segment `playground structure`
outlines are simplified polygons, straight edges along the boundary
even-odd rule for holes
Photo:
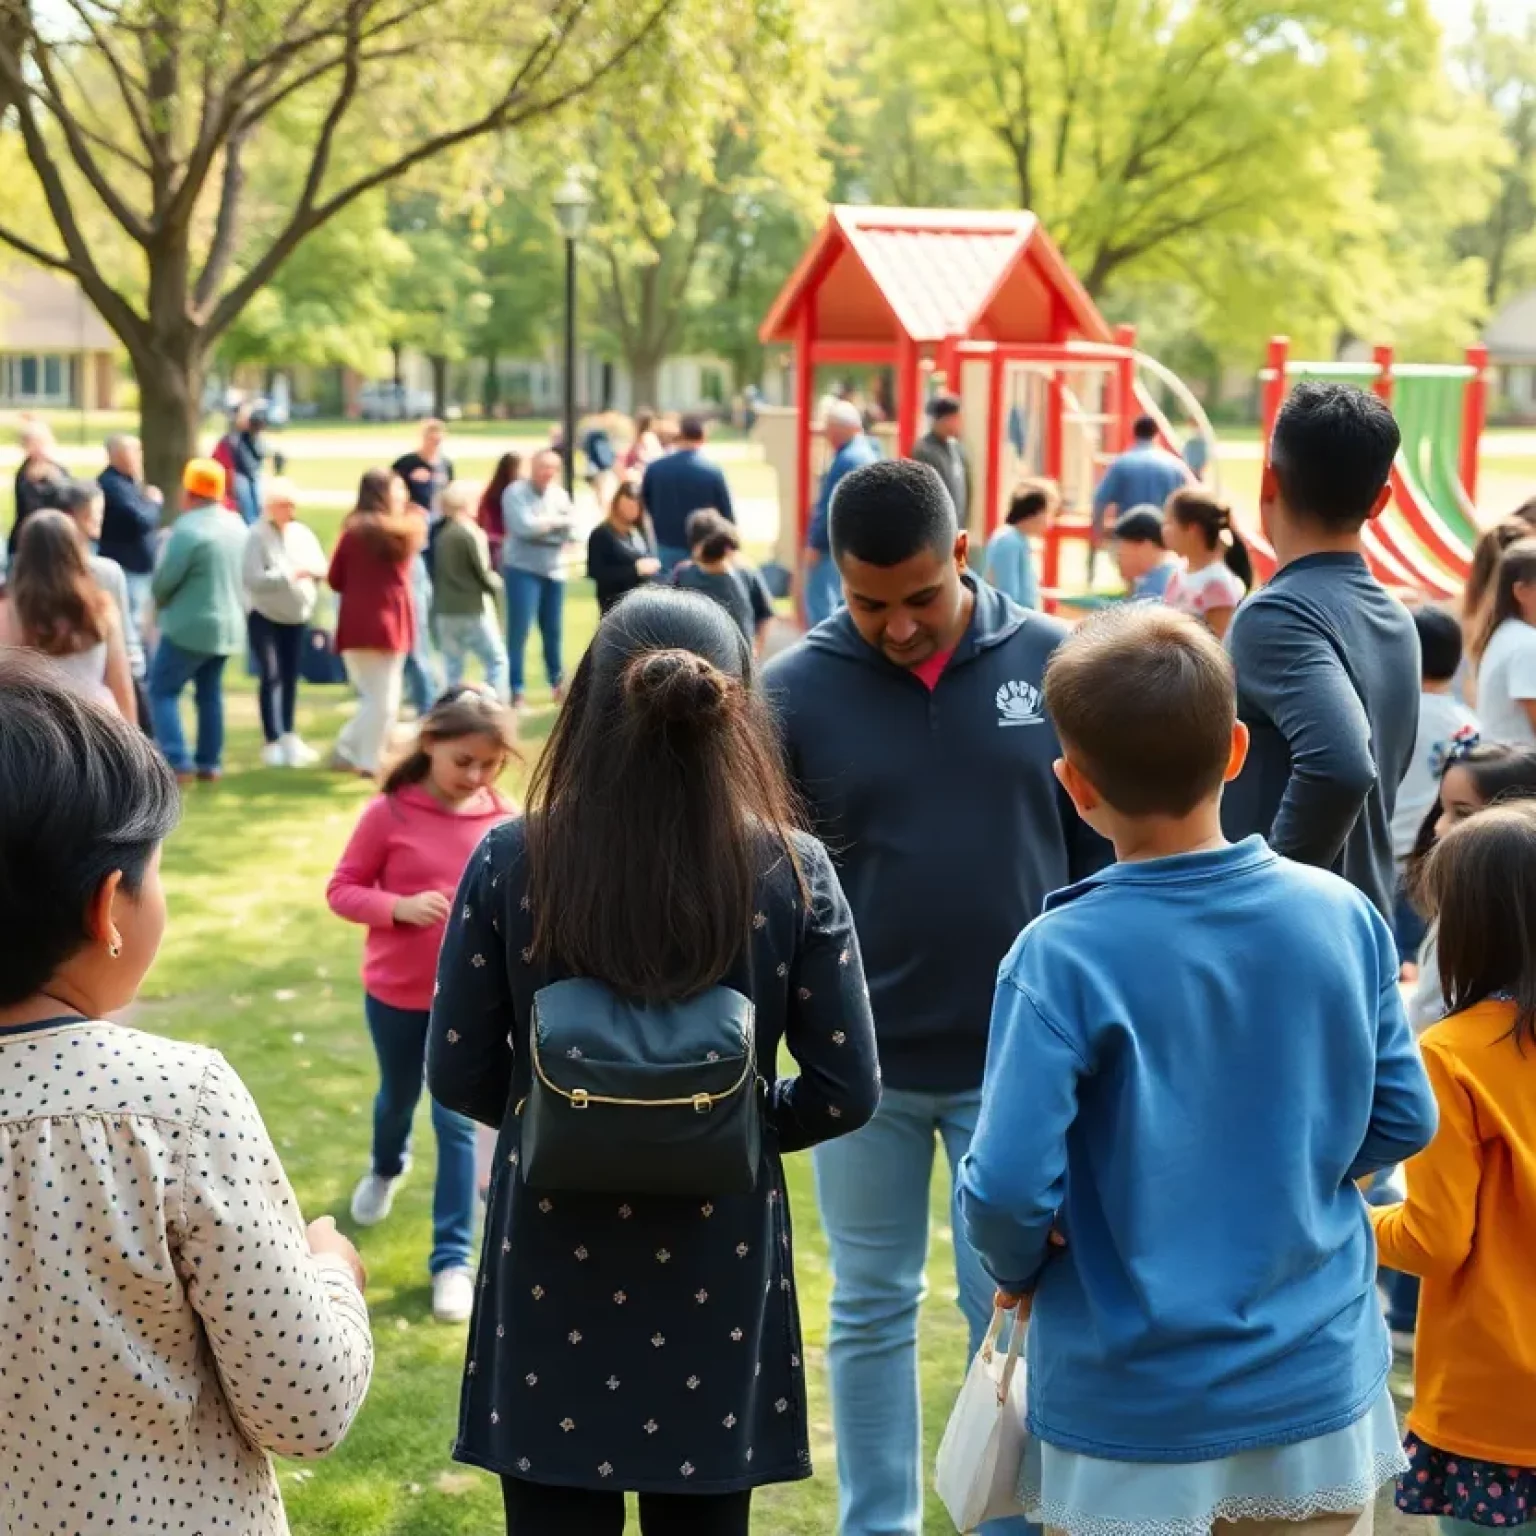
[[[1010,489],[1024,476],[1048,475],[1062,488],[1064,511],[1044,540],[1041,579],[1050,608],[1063,593],[1063,552],[1089,539],[1092,493],[1108,462],[1131,446],[1135,418],[1150,414],[1170,450],[1202,440],[1205,483],[1221,488],[1216,436],[1199,400],[1173,372],[1137,349],[1134,327],[1109,325],[1032,213],[836,206],[781,290],[760,327],[760,340],[793,349],[794,406],[763,413],[762,438],[779,477],[781,503],[796,515],[781,519],[777,559],[797,570],[826,452],[817,435],[818,387],[835,368],[890,368],[895,378],[895,419],[886,450],[906,456],[916,441],[924,400],[942,389],[961,398],[965,446],[974,470],[971,503],[960,515],[976,540],[985,540],[1001,522]],[[1276,337],[1262,375],[1265,447],[1289,386],[1302,378],[1329,377],[1369,387],[1393,405],[1404,433],[1389,507],[1366,531],[1366,554],[1379,579],[1393,588],[1443,599],[1460,591],[1476,536],[1476,470],[1486,402],[1485,350],[1473,347],[1462,365],[1395,364],[1390,348],[1377,348],[1371,363],[1292,361],[1286,340]],[[1254,514],[1244,524],[1259,579],[1269,579],[1277,563]],[[1160,407],[1165,398],[1189,426],[1182,434]]]
[[[1384,512],[1364,529],[1365,552],[1375,574],[1388,587],[1443,600],[1458,596],[1465,581],[1479,529],[1475,502],[1481,440],[1486,420],[1486,347],[1469,347],[1464,364],[1399,364],[1390,347],[1376,346],[1371,362],[1316,362],[1291,360],[1286,337],[1272,337],[1263,382],[1263,437],[1266,453],[1275,420],[1291,384],[1310,377],[1350,383],[1374,392],[1392,407],[1403,438],[1392,476],[1392,498]],[[1257,573],[1266,581],[1274,572],[1274,555],[1260,535],[1249,537]]]

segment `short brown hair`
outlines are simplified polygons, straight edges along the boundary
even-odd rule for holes
[[[1536,1039],[1536,803],[1528,800],[1491,806],[1449,830],[1430,856],[1425,876],[1432,909],[1438,918],[1437,955],[1446,1009],[1456,1014],[1496,996],[1512,997],[1517,1011],[1511,1033],[1519,1049]]]
[[[1230,756],[1232,727],[1237,713],[1233,666],[1212,633],[1194,618],[1154,605],[1126,604],[1091,617],[1055,651],[1045,672],[1045,703],[1067,754],[1114,810],[1130,816],[1184,816],[1220,791]]]
[[[1054,480],[1039,478],[1022,480],[1012,493],[1005,521],[1011,526],[1023,521],[1058,511],[1061,504],[1060,490]]]

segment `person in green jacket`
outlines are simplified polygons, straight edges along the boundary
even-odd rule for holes
[[[225,471],[216,460],[192,459],[183,475],[184,508],[173,528],[152,579],[152,593],[158,615],[159,638],[148,676],[150,711],[156,740],[179,780],[213,781],[221,775],[224,732],[222,673],[229,657],[242,651],[247,644],[241,568],[247,532],[239,516],[224,509]],[[179,713],[180,698],[189,682],[194,685],[197,720],[195,759],[189,757]]]
[[[491,568],[487,536],[477,522],[477,500],[469,484],[455,480],[442,491],[440,501],[444,521],[435,538],[433,615],[439,644],[445,660],[448,687],[451,691],[464,685],[467,659],[472,655],[480,660],[487,686],[504,702],[508,696],[509,659],[493,607],[503,592],[502,578]]]

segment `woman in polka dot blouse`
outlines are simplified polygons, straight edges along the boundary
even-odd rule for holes
[[[624,1529],[624,1490],[638,1492],[645,1536],[743,1536],[755,1486],[810,1476],[805,1378],[782,1155],[855,1130],[874,1113],[880,1086],[867,992],[848,907],[824,847],[795,829],[780,761],[752,683],[751,651],[730,617],[705,597],[642,587],[605,616],[532,783],[529,819],[493,830],[470,865],[448,924],[429,1034],[428,1075],[432,1092],[452,1108],[500,1129],[454,1455],[501,1474],[511,1536],[608,1536]],[[533,995],[553,978],[595,976],[622,995],[662,1001],[693,996],[722,980],[755,1002],[757,1072],[765,1082],[765,1131],[755,1191],[690,1199],[548,1192],[522,1182],[519,1112],[530,1085],[529,1028]],[[776,1074],[781,1040],[802,1070],[796,1078]]]
[[[103,1021],[129,1005],[160,944],[166,920],[158,847],[179,816],[178,790],[170,770],[136,730],[68,690],[32,659],[0,652],[0,1053],[0,1530],[11,1536],[140,1530],[160,1536],[284,1536],[288,1529],[269,1455],[320,1456],[340,1442],[360,1408],[370,1379],[372,1348],[358,1255],[327,1217],[306,1227],[251,1096],[219,1054]]]

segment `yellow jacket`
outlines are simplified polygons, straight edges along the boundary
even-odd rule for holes
[[[1536,1466],[1536,1136],[1536,1048],[1520,1053],[1510,1033],[1515,1011],[1512,1002],[1486,1002],[1438,1023],[1422,1037],[1423,1056],[1440,1108],[1440,1129],[1428,1148],[1407,1164],[1407,1202],[1371,1212],[1382,1264],[1424,1277],[1416,1354],[1416,1400],[1407,1423],[1423,1441],[1455,1454],[1526,1467]]]

